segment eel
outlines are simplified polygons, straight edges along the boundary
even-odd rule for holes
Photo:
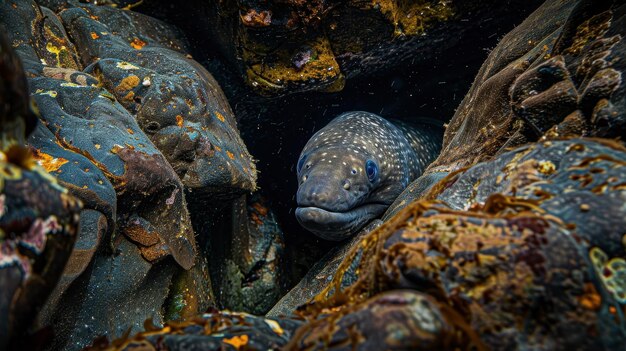
[[[428,119],[419,119],[410,124],[395,120],[388,120],[372,113],[360,111],[354,111],[341,114],[312,136],[301,153],[297,165],[297,172],[299,184],[296,198],[298,207],[295,212],[298,222],[307,230],[325,240],[340,241],[352,236],[372,220],[380,217],[401,192],[414,180],[418,178],[439,153],[443,135],[443,127],[441,122]]]

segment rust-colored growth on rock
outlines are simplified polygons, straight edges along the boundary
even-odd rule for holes
[[[249,339],[248,335],[236,335],[238,336],[234,336],[231,338],[226,338],[222,341],[225,343],[231,345],[236,349],[238,350],[242,348],[244,346],[248,344],[249,340]]]
[[[246,69],[247,82],[262,93],[282,91],[287,92],[291,89],[295,89],[306,85],[313,81],[326,91],[338,91],[342,89],[345,79],[332,51],[331,45],[326,37],[320,36],[298,50],[288,49],[279,49],[272,53],[278,58],[271,64],[259,58],[258,52],[264,52],[268,49],[244,37],[243,57],[244,61],[253,63]],[[308,58],[305,63],[296,58],[302,56],[301,50],[306,50]]]
[[[579,297],[578,299],[580,303],[584,308],[592,310],[598,310],[601,306],[602,301],[602,297],[598,293],[594,285],[590,283],[586,283],[584,289],[584,294]]]
[[[255,224],[255,225],[260,226],[264,223],[264,221],[267,216],[269,211],[267,207],[263,206],[262,204],[258,202],[254,202],[251,207],[252,207],[250,213],[249,212],[250,217]]]
[[[65,164],[69,161],[68,160],[60,157],[56,158],[37,149],[32,149],[34,157],[41,166],[49,173],[57,171]]]
[[[152,246],[158,244],[160,240],[158,236],[154,233],[148,232],[145,228],[140,225],[131,225],[124,228],[124,233],[128,238],[137,243],[143,246]]]
[[[263,347],[259,348],[258,340],[259,330],[269,330],[270,335],[280,338],[284,332],[280,321],[271,320],[242,313],[224,311],[199,315],[179,322],[175,321],[168,321],[162,328],[155,326],[152,319],[145,320],[143,327],[144,331],[131,336],[130,330],[119,338],[110,342],[106,336],[95,339],[92,345],[84,349],[90,351],[99,351],[126,350],[144,347],[148,350],[154,349],[156,345],[152,345],[148,338],[158,335],[163,337],[174,335],[182,336],[189,335],[189,330],[197,331],[192,337],[211,336],[213,340],[205,344],[206,349],[218,349],[253,350],[264,349]]]
[[[271,25],[272,16],[272,12],[266,10],[258,12],[254,9],[249,9],[245,15],[240,15],[242,22],[245,26],[254,27],[265,27]]]
[[[115,89],[119,91],[126,91],[131,90],[138,86],[140,82],[140,80],[138,76],[134,75],[130,75],[122,79],[120,83]]]
[[[579,25],[575,36],[570,47],[564,51],[567,53],[574,55],[579,55],[587,44],[604,36],[608,30],[612,14],[607,11],[593,17]]]
[[[221,122],[225,122],[225,118],[224,117],[220,112],[216,111],[215,110],[215,115]]]
[[[147,43],[138,38],[135,37],[130,44],[133,48],[137,50],[141,50],[143,47],[147,45]]]
[[[499,206],[490,205],[490,209],[477,207],[469,212],[451,210],[441,203],[429,201],[414,202],[378,229],[367,235],[344,259],[332,281],[309,305],[303,307],[300,312],[306,317],[320,320],[324,314],[332,314],[336,320],[349,313],[370,298],[384,291],[401,288],[409,288],[428,293],[443,305],[464,312],[464,317],[458,317],[449,321],[456,329],[465,331],[479,345],[484,334],[489,335],[489,325],[500,322],[500,318],[524,318],[515,315],[524,303],[509,303],[498,312],[503,314],[486,318],[478,324],[474,321],[484,313],[489,313],[498,301],[508,300],[512,294],[517,299],[531,298],[527,288],[535,285],[536,280],[548,273],[546,259],[538,252],[555,224],[541,215],[529,211],[521,205],[522,199],[508,199]],[[584,308],[596,306],[597,298],[590,291],[578,298]],[[358,279],[353,284],[342,290],[342,283],[350,270],[358,273]],[[452,291],[445,289],[452,282],[456,282]],[[353,262],[359,262],[355,270]],[[527,207],[535,207],[529,203]]]
[[[430,1],[424,0],[372,0],[372,5],[380,9],[380,10],[395,27],[394,35],[418,35],[423,33],[434,23],[448,20],[454,13],[449,1],[445,0]]]

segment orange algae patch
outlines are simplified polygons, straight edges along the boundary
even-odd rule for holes
[[[68,160],[60,157],[56,158],[39,150],[35,149],[33,153],[34,158],[37,160],[38,164],[42,166],[48,173],[57,171],[65,164],[69,162]]]
[[[133,48],[137,50],[141,50],[147,43],[138,38],[135,37],[131,43],[130,44]]]
[[[598,310],[601,306],[602,302],[602,298],[598,293],[593,284],[587,283],[584,288],[584,294],[578,298],[579,303],[585,308],[591,310]]]
[[[100,37],[97,33],[93,32],[90,33],[92,39],[96,40],[97,39]]]
[[[236,349],[240,349],[243,346],[248,344],[249,338],[247,335],[243,335],[239,336],[235,336],[231,338],[225,338],[223,341],[224,343],[229,344],[236,348]]]
[[[140,80],[138,76],[134,75],[130,75],[130,76],[123,78],[119,85],[115,89],[121,91],[126,91],[130,90],[134,88],[139,84]]]
[[[181,115],[177,115],[176,118],[176,123],[178,127],[182,127],[183,125],[184,120],[182,116]]]
[[[222,122],[226,121],[225,120],[224,116],[219,112],[215,111],[215,114],[218,119]]]
[[[229,151],[226,151],[227,156],[232,160],[236,159],[235,158],[233,153]]]

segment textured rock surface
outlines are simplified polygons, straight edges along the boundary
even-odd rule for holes
[[[256,183],[255,167],[251,158],[239,136],[233,114],[218,84],[206,70],[186,54],[186,44],[179,39],[183,35],[161,22],[137,13],[120,11],[110,7],[83,5],[79,8],[70,8],[60,13],[68,33],[74,40],[86,71],[98,77],[101,83],[137,120],[139,127],[143,130],[176,170],[184,185],[195,192],[224,193],[237,193],[254,190]]]
[[[216,292],[217,303],[221,308],[237,311],[242,311],[258,315],[263,315],[272,307],[284,292],[285,286],[285,271],[289,268],[284,256],[285,249],[283,233],[270,206],[269,201],[260,193],[256,193],[250,196],[243,196],[226,209],[227,214],[220,222],[224,224],[219,228],[210,231],[215,234],[210,244],[212,248],[210,256],[214,259],[212,267],[215,282],[220,288]]]
[[[405,290],[395,290],[380,294],[362,303],[345,308],[338,312],[322,316],[314,322],[308,323],[299,328],[285,350],[383,350],[387,349],[400,350],[436,350],[485,349],[484,345],[458,314],[447,306],[438,302],[432,297],[415,291]]]
[[[184,193],[191,190],[198,199],[217,194],[226,199],[255,188],[256,170],[239,136],[232,113],[218,85],[207,71],[187,55],[185,38],[172,27],[148,17],[106,6],[100,7],[73,1],[48,1],[58,14],[31,1],[0,3],[0,15],[15,49],[23,61],[32,94],[41,112],[41,122],[28,141],[38,162],[84,203],[77,243],[58,285],[39,317],[39,325],[54,325],[56,348],[79,349],[97,335],[119,336],[130,327],[139,327],[148,316],[161,323],[167,314],[171,319],[194,315],[207,309],[212,299],[207,257],[196,256],[196,240],[191,225]],[[32,121],[14,128],[32,130]],[[16,110],[25,108],[15,103]]]
[[[382,291],[410,288],[426,293],[463,314],[464,319],[488,347],[496,349],[618,349],[626,337],[624,286],[624,270],[623,205],[626,194],[623,184],[626,149],[614,141],[575,140],[544,142],[505,153],[492,161],[478,164],[464,173],[439,183],[433,191],[438,201],[417,201],[407,207],[380,228],[364,238],[359,247],[348,254],[332,284],[316,299],[318,303],[306,307],[306,314],[328,311],[336,313]],[[355,269],[360,272],[358,281],[337,294],[345,273]],[[326,326],[331,329],[335,319],[329,318]],[[606,216],[592,209],[601,207]]]
[[[4,33],[0,33],[0,101],[2,108],[0,112],[0,339],[0,349],[37,347],[36,343],[27,334],[34,319],[58,281],[70,256],[77,232],[81,203],[75,198],[41,167],[37,163],[23,143],[36,123],[35,111],[28,95],[27,86],[21,64]]]
[[[465,33],[491,26],[498,26],[501,22],[509,20],[504,14],[515,16],[527,9],[539,5],[539,1],[523,2],[517,1],[472,3],[460,1],[401,1],[393,0],[371,1],[346,1],[326,0],[304,1],[245,1],[216,2],[189,1],[180,16],[181,26],[191,33],[211,33],[222,54],[237,65],[238,72],[255,91],[268,95],[282,95],[305,91],[338,91],[343,89],[345,79],[374,73],[392,68],[402,63],[424,61],[434,58],[444,50],[457,44],[463,35],[449,36],[450,33]],[[202,18],[189,24],[184,14],[191,10],[199,12]],[[165,0],[163,8],[169,4]]]
[[[626,19],[626,8],[621,2],[559,1],[547,1],[538,11],[504,38],[485,63],[473,86],[449,124],[441,156],[430,167],[430,171],[452,171],[490,157],[508,148],[536,140],[540,137],[553,138],[576,135],[613,137],[624,134],[626,102],[625,88],[621,78],[626,64],[620,59],[625,51],[623,23]]]
[[[210,351],[233,350],[276,350],[285,345],[293,335],[293,331],[302,323],[298,321],[286,319],[267,319],[243,313],[216,312],[202,315],[181,323],[168,323],[162,328],[158,328],[152,325],[150,321],[146,321],[145,332],[132,336],[126,336],[110,343],[106,339],[95,340],[92,346],[86,349],[91,351],[102,350],[127,350],[164,348],[168,350],[206,350]]]
[[[623,38],[626,7],[619,2],[605,2],[598,4],[587,1],[548,1],[523,23],[503,38],[483,65],[472,87],[449,124],[440,156],[430,166],[423,177],[407,188],[389,209],[386,219],[423,193],[414,189],[426,189],[446,174],[490,158],[516,146],[529,142],[579,136],[615,137],[624,135],[626,126],[626,90],[622,76],[626,67],[621,59],[626,51]]]

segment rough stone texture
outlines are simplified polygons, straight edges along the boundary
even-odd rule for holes
[[[405,290],[395,290],[380,294],[362,303],[345,308],[339,312],[323,316],[314,322],[303,325],[296,333],[284,350],[407,350],[433,350],[486,349],[477,336],[463,321],[461,316],[449,307],[442,304],[432,297],[415,291]]]
[[[568,141],[548,141],[517,149],[440,182],[431,191],[436,201],[416,201],[361,241],[361,245],[347,255],[332,283],[316,299],[316,303],[305,307],[302,312],[310,317],[326,312],[336,314],[382,291],[407,288],[424,292],[457,311],[488,347],[494,349],[619,349],[626,339],[624,275],[626,271],[624,244],[624,217],[626,150],[621,144],[608,140],[573,139]],[[358,262],[359,280],[339,292],[345,272],[353,271],[354,262]],[[336,319],[322,317],[321,322],[332,328]]]
[[[30,158],[26,148],[18,159],[14,158],[17,146],[13,146],[10,156],[1,151],[0,174],[0,285],[2,289],[0,296],[0,345],[5,350],[10,342],[13,347],[28,345],[30,341],[26,335],[34,319],[58,281],[69,258],[77,231],[80,208],[80,202],[72,196]]]
[[[42,113],[41,120],[50,133],[40,132],[38,138],[34,138],[31,146],[38,150],[45,145],[58,144],[54,149],[58,152],[71,152],[85,157],[92,163],[91,167],[77,169],[65,159],[40,152],[36,153],[49,172],[75,172],[79,174],[64,179],[78,188],[89,189],[89,185],[95,186],[91,192],[105,192],[106,184],[97,174],[90,183],[84,174],[99,168],[118,193],[119,225],[129,237],[133,236],[133,222],[149,221],[160,231],[150,233],[147,237],[158,238],[152,244],[137,242],[145,247],[144,254],[147,259],[155,259],[170,253],[187,269],[192,265],[195,247],[183,196],[182,184],[166,160],[142,132],[133,117],[105,90],[96,86],[97,80],[92,76],[76,71],[80,67],[73,54],[73,49],[58,18],[48,10],[39,8],[33,3],[25,2],[15,8],[7,3],[2,8],[2,15],[12,26],[11,37],[18,53],[24,60],[31,91]],[[171,209],[161,214],[153,209],[168,205]],[[112,197],[102,194],[101,198],[109,203]],[[44,31],[36,30],[38,26],[43,26]],[[171,222],[182,220],[183,225]],[[89,191],[85,190],[85,197],[89,197]]]
[[[125,12],[109,7],[83,5],[60,12],[66,29],[78,47],[81,60],[86,72],[93,74],[137,120],[138,124],[177,172],[184,185],[195,193],[238,193],[255,190],[256,185],[256,170],[252,159],[239,135],[232,111],[220,87],[208,71],[186,54],[186,44],[178,38],[184,37],[173,28],[152,18],[133,12]]]
[[[58,281],[69,258],[77,233],[81,202],[75,198],[41,167],[37,163],[28,148],[23,144],[36,123],[36,111],[29,98],[26,81],[20,60],[12,49],[4,32],[0,33],[0,130],[0,349],[30,348],[40,346],[29,334],[34,319]]]
[[[211,242],[217,252],[211,256],[216,257],[214,268],[220,288],[216,295],[217,300],[221,307],[229,310],[242,311],[258,315],[263,315],[276,303],[284,291],[285,282],[284,277],[287,266],[284,256],[284,242],[283,233],[267,200],[259,192],[249,196],[243,196],[233,203],[230,218],[230,225],[226,227],[222,237]]]
[[[443,149],[437,160],[431,164],[423,176],[405,190],[387,212],[386,219],[422,195],[413,188],[428,188],[445,175],[491,158],[511,148],[530,142],[580,136],[619,137],[626,133],[626,87],[621,78],[626,67],[621,58],[626,51],[624,40],[626,15],[626,7],[619,2],[559,1],[548,1],[525,21],[504,37],[483,65],[473,85],[450,122],[444,137]]]
[[[165,313],[174,318],[194,315],[209,308],[212,297],[207,258],[196,256],[196,245],[184,193],[191,190],[199,198],[217,194],[228,199],[255,187],[256,174],[251,158],[239,136],[232,113],[219,87],[207,71],[185,53],[186,44],[181,34],[172,27],[145,16],[108,7],[98,7],[73,1],[55,3],[55,10],[63,10],[60,15],[31,1],[0,2],[0,15],[15,49],[24,62],[31,92],[41,111],[40,124],[30,138],[29,143],[37,161],[85,204],[76,246],[62,277],[38,321],[42,326],[52,324],[56,335],[54,348],[80,349],[96,335],[120,336],[128,327],[139,327],[148,316],[162,324]],[[7,130],[32,130],[34,125],[24,116],[25,123],[7,126]],[[24,112],[24,106],[15,104],[14,110]]]
[[[237,70],[250,87],[264,95],[283,95],[306,91],[338,91],[343,89],[345,79],[374,73],[392,68],[402,63],[421,62],[434,58],[446,48],[454,47],[465,33],[489,26],[497,26],[503,21],[511,20],[504,13],[515,17],[525,10],[536,6],[541,2],[500,1],[476,2],[427,0],[411,1],[396,0],[354,1],[321,0],[311,1],[277,1],[240,0],[223,2],[190,1],[181,12],[196,11],[202,15],[190,24],[185,15],[180,16],[181,25],[189,32],[208,36],[217,41],[220,52],[231,62],[236,63]],[[169,4],[161,1],[163,8]]]
[[[109,342],[106,338],[95,340],[92,346],[85,349],[89,351],[152,349],[163,348],[172,351],[195,350],[220,351],[225,350],[249,350],[253,351],[270,350],[276,350],[287,344],[294,331],[302,322],[288,319],[267,319],[243,313],[225,312],[214,312],[205,314],[181,323],[168,323],[162,328],[155,327],[149,320],[145,322],[145,331],[132,336],[126,335],[122,338]]]
[[[506,149],[542,138],[556,138],[575,135],[614,137],[623,134],[625,129],[626,89],[621,79],[626,65],[621,59],[626,51],[623,38],[626,18],[626,7],[620,2],[564,1],[547,1],[541,8],[503,39],[484,64],[469,92],[450,123],[444,139],[444,147],[440,157],[430,166],[429,171],[453,171],[491,157]]]

